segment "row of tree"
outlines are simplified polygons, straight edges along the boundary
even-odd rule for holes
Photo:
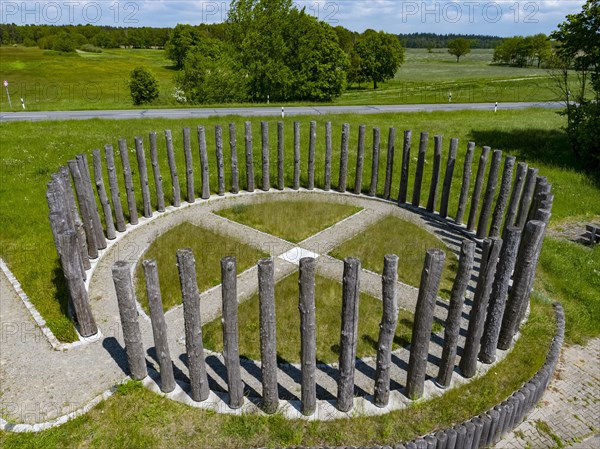
[[[447,34],[425,33],[410,33],[408,34],[399,34],[398,37],[402,44],[406,48],[411,48],[444,49],[449,47],[449,43],[459,38],[467,39],[471,44],[471,48],[480,49],[492,49],[497,47],[504,39],[497,36],[491,36],[468,34]]]
[[[531,66],[536,65],[539,69],[543,64],[550,65],[553,57],[552,44],[549,37],[542,33],[531,36],[516,36],[504,39],[501,44],[496,47],[493,56],[493,62],[521,67]]]

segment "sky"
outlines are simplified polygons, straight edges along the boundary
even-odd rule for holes
[[[397,34],[402,33],[424,32],[507,36],[543,33],[549,34],[564,20],[566,15],[579,12],[586,0],[495,0],[491,1],[467,0],[295,0],[297,7],[305,7],[307,12],[334,26],[341,25],[351,30],[361,32],[369,28]],[[226,0],[92,0],[0,0],[1,23],[32,24],[90,24],[94,25],[172,27],[179,23],[193,24],[222,22],[226,19],[230,1]]]

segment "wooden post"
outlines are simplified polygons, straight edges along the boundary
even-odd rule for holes
[[[145,154],[143,146],[143,142],[141,138],[137,137],[135,139],[135,145],[137,158],[138,168],[140,179],[143,202],[143,213],[144,217],[148,218],[152,217],[152,212],[150,194],[149,188]]]
[[[326,126],[325,149],[325,158],[324,181],[324,186],[322,190],[329,191],[331,187],[331,168],[332,146],[332,129],[331,122],[326,122]]]
[[[453,285],[447,318],[446,317],[443,349],[442,356],[436,381],[437,385],[443,388],[450,386],[455,365],[460,328],[466,291],[470,280],[474,262],[474,258],[476,246],[475,242],[468,240],[463,240],[461,247],[458,270]]]
[[[277,141],[278,157],[278,190],[284,190],[285,186],[285,182],[284,175],[285,177],[284,168],[284,124],[281,120],[278,123],[278,137]],[[314,152],[313,155],[314,158]]]
[[[534,168],[528,168],[527,174],[520,201],[518,213],[515,221],[515,225],[522,229],[523,229],[527,221],[530,206],[533,198],[533,194],[535,189],[536,180],[538,169]]]
[[[300,322],[301,346],[301,412],[305,415],[312,415],[316,408],[316,330],[315,307],[315,285],[316,259],[312,258],[301,258],[299,264],[299,300]]]
[[[58,169],[60,174],[64,188],[64,193],[67,207],[73,224],[73,228],[76,233],[79,250],[84,270],[91,268],[91,264],[89,259],[89,255],[87,246],[86,235],[80,215],[75,202],[75,198],[70,176],[69,174],[69,170],[66,166],[62,166]],[[84,280],[85,278],[85,271],[84,272]]]
[[[261,132],[262,154],[262,191],[270,191],[270,180],[269,141],[269,137],[268,122],[263,121],[261,124]]]
[[[93,163],[95,184],[102,209],[104,214],[106,226],[106,236],[109,240],[113,240],[116,238],[116,234],[110,202],[104,185],[101,158],[99,149],[93,149]]]
[[[535,213],[539,207],[539,197],[541,194],[550,193],[552,187],[545,176],[537,176],[533,195],[531,204],[529,210],[527,221],[532,220]]]
[[[93,191],[91,181],[89,174],[89,169],[87,161],[87,156],[84,154],[77,154],[76,159],[81,175],[81,180],[83,188],[83,193],[87,203],[89,212],[90,212],[93,223],[93,227],[96,237],[96,242],[98,249],[105,249],[107,245],[103,229],[102,223]]]
[[[225,192],[225,177],[224,162],[223,149],[222,126],[220,125],[215,125],[215,132],[216,152],[217,168],[218,190],[218,196],[224,196]]]
[[[120,156],[123,168],[124,181],[129,215],[129,222],[133,225],[137,225],[139,221],[136,202],[130,163],[126,139],[119,139],[118,143]]]
[[[468,142],[464,163],[463,172],[463,176],[459,200],[459,204],[455,220],[455,224],[461,225],[463,222],[467,201],[472,171],[472,166],[475,144],[474,142]]]
[[[96,234],[94,231],[94,225],[88,205],[84,195],[84,188],[82,184],[82,177],[76,160],[70,160],[68,163],[70,172],[72,176],[76,192],[77,192],[77,200],[82,217],[82,222],[85,233],[89,259],[96,259],[98,256],[98,247],[96,239]]]
[[[147,376],[147,372],[143,341],[138,320],[138,314],[133,284],[131,277],[130,264],[125,261],[117,261],[112,268],[112,276],[117,298],[125,348],[126,353],[131,376],[135,380],[141,380]]]
[[[221,267],[223,323],[223,343],[224,347],[223,352],[227,374],[229,394],[229,406],[234,409],[240,408],[243,404],[243,392],[244,388],[241,378],[239,355],[238,336],[238,323],[237,278],[236,261],[235,257],[226,257],[221,260]]]
[[[345,123],[342,128],[341,145],[340,165],[338,189],[341,193],[346,192],[347,175],[348,161],[348,153],[349,137],[350,129],[349,124]]]
[[[479,162],[477,174],[471,202],[467,226],[467,230],[471,232],[475,230],[477,214],[484,181],[488,158],[490,151],[490,147],[483,146]]]
[[[309,149],[308,156],[308,190],[314,190],[315,178],[315,152],[317,133],[317,125],[316,121],[311,121],[310,124]]]
[[[162,393],[171,393],[176,387],[171,356],[168,343],[168,339],[167,328],[164,316],[162,299],[160,289],[157,265],[155,260],[144,260],[142,264],[146,282],[146,289],[147,295],[156,353],[160,369],[161,389]]]
[[[366,128],[364,124],[359,125],[358,142],[357,154],[356,169],[354,191],[355,194],[360,194],[362,190],[362,184],[364,161],[364,149]]]
[[[503,243],[501,239],[495,238],[485,239],[482,254],[482,258],[477,285],[473,299],[473,305],[469,317],[469,321],[463,354],[459,364],[460,370],[464,377],[471,378],[476,374],[477,358],[486,317],[487,308],[498,261],[500,250]]]
[[[504,242],[501,252],[496,274],[492,288],[481,344],[479,355],[479,359],[484,363],[489,364],[494,362],[496,358],[496,351],[509,285],[510,279],[515,266],[521,235],[521,231],[518,227],[510,226],[505,229]]]
[[[194,203],[195,201],[193,161],[191,145],[190,128],[186,127],[183,130],[183,135],[184,153],[186,169],[186,177],[187,199],[187,203]]]
[[[380,141],[380,129],[377,127],[373,127],[373,147],[372,158],[371,177],[371,181],[368,196],[376,196],[377,194],[379,167]]]
[[[449,154],[448,157],[445,172],[443,183],[440,210],[439,212],[441,217],[445,219],[448,215],[448,206],[450,195],[453,176],[456,160],[458,145],[458,139],[452,138],[450,142]]]
[[[515,219],[526,175],[528,166],[525,162],[518,163],[513,186],[509,202],[504,221],[504,225],[502,235],[506,232],[506,227],[515,225]]]
[[[253,157],[253,139],[252,135],[251,122],[247,121],[245,124],[245,152],[246,174],[246,183],[247,191],[254,192],[255,188],[254,174]]]
[[[390,385],[391,357],[392,348],[397,324],[398,314],[398,305],[396,287],[397,280],[398,256],[394,255],[386,255],[384,258],[384,268],[382,276],[382,287],[383,309],[378,344],[374,392],[374,402],[377,407],[386,407],[389,403]]]
[[[293,190],[299,190],[300,186],[301,160],[300,142],[301,138],[300,131],[300,122],[296,121],[294,123],[294,170],[293,177],[294,175],[293,186]]]
[[[231,165],[231,177],[232,187],[231,191],[235,194],[239,193],[239,172],[237,150],[237,143],[235,123],[229,123],[229,139],[230,143]]]
[[[427,211],[431,213],[435,212],[437,202],[439,186],[439,181],[441,169],[442,151],[442,136],[436,135],[434,138],[434,155],[432,175],[427,206]]]
[[[345,258],[344,263],[342,309],[342,319],[340,343],[339,372],[337,406],[340,411],[347,412],[353,408],[354,384],[355,361],[358,332],[358,319],[360,288],[360,278],[361,264],[360,260],[353,258]]]
[[[445,260],[445,253],[437,249],[431,249],[427,251],[421,276],[420,284],[414,318],[412,332],[411,345],[407,378],[406,393],[407,397],[414,400],[422,397],[423,393],[429,347],[430,342],[434,310]]]
[[[421,190],[422,184],[423,173],[425,161],[428,138],[428,132],[422,132],[420,136],[420,142],[418,154],[417,165],[415,176],[412,199],[412,204],[414,207],[418,207],[420,203]]]
[[[488,228],[488,224],[497,185],[499,169],[501,164],[502,156],[502,151],[498,150],[494,150],[493,152],[491,165],[488,177],[488,181],[483,201],[477,228],[477,238],[481,239],[485,238]]]
[[[156,193],[157,197],[157,212],[165,212],[165,205],[163,187],[163,182],[158,161],[157,144],[157,135],[154,131],[149,133],[150,151],[151,162],[155,184]]]
[[[266,413],[271,414],[277,411],[279,401],[277,375],[278,368],[277,363],[276,336],[276,326],[274,282],[274,262],[272,258],[263,258],[258,263],[259,300],[260,312],[260,337],[261,359],[262,382],[263,388],[263,409]]]
[[[201,125],[197,127],[197,131],[199,146],[201,173],[202,189],[201,198],[206,199],[210,198],[210,187],[209,166],[207,149],[205,127]]]
[[[126,225],[124,217],[116,171],[114,157],[113,147],[110,145],[105,145],[104,149],[109,182],[109,187],[116,223],[116,230],[123,233],[126,229]]]
[[[390,126],[388,137],[388,146],[386,164],[386,175],[384,187],[384,199],[389,200],[391,195],[391,187],[393,180],[393,173],[394,157],[395,149],[396,129]]]
[[[209,387],[204,356],[204,350],[202,338],[201,318],[200,311],[200,295],[198,290],[195,259],[191,249],[181,249],[177,251],[177,263],[182,294],[186,349],[188,357],[188,362],[191,391],[191,396],[193,400],[198,402],[206,400],[209,395]]]
[[[399,205],[406,203],[407,195],[408,182],[410,161],[410,149],[411,145],[412,131],[408,130],[404,130],[404,134],[403,149],[401,171],[401,175],[398,200]]]
[[[490,229],[490,237],[499,237],[504,214],[508,201],[511,187],[513,170],[516,158],[513,156],[506,156],[505,161],[504,168],[500,187],[500,191],[498,196],[492,218],[492,223]]]
[[[181,196],[176,163],[172,138],[171,130],[165,130],[165,136],[167,152],[168,160],[172,185],[173,205],[175,207],[180,207],[181,200]]]

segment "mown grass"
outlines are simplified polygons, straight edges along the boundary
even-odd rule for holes
[[[232,220],[281,238],[292,243],[298,243],[315,234],[358,212],[362,208],[340,204],[316,201],[285,201],[274,199],[270,199],[261,203],[249,205],[239,205],[231,208],[218,211],[217,214]]]
[[[341,326],[342,286],[339,282],[317,275],[315,282],[316,328],[316,355],[319,363],[336,363],[339,358],[339,333]],[[277,331],[277,355],[280,363],[300,363],[300,315],[298,309],[299,288],[297,272],[276,283],[275,291]],[[357,358],[376,355],[380,321],[382,314],[382,301],[364,293],[360,295]],[[240,356],[254,360],[260,360],[259,298],[257,293],[238,308]],[[203,326],[203,340],[206,348],[218,352],[223,351],[223,339],[221,317]],[[393,349],[410,344],[411,339],[413,314],[404,310],[400,310]]]
[[[440,249],[444,251],[446,256],[440,289],[440,296],[449,299],[451,290],[458,267],[458,260],[455,254],[440,240],[419,226],[393,216],[388,216],[363,231],[334,249],[329,254],[341,260],[347,257],[356,257],[361,260],[363,268],[379,273],[383,273],[383,259],[386,254],[395,254],[399,256],[398,267],[398,277],[400,281],[415,287],[419,286],[426,250],[431,249]]]

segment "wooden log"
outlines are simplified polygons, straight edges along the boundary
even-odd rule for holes
[[[415,176],[412,198],[412,204],[414,207],[418,207],[420,203],[421,190],[422,184],[423,173],[426,155],[427,144],[428,140],[428,132],[422,132],[420,136],[420,141],[418,153],[417,166]]]
[[[398,201],[399,205],[406,203],[407,197],[408,180],[409,176],[410,156],[410,149],[411,145],[412,131],[408,130],[404,130],[404,134],[403,149],[401,171],[401,176],[400,181]]]
[[[538,209],[534,215],[534,220],[541,221],[548,225],[551,215],[551,214],[550,210],[544,209]]]
[[[486,314],[493,281],[497,266],[499,254],[503,243],[501,239],[495,238],[485,239],[482,255],[478,280],[473,299],[473,305],[469,317],[469,321],[463,353],[459,365],[462,375],[467,378],[471,378],[475,375],[477,366],[477,358],[479,351],[481,339],[486,318]]]
[[[442,149],[442,136],[436,135],[434,138],[434,156],[432,174],[428,200],[426,210],[431,213],[435,212],[437,202],[439,187],[439,180],[441,171]]]
[[[202,336],[200,305],[200,296],[197,283],[196,265],[194,255],[191,249],[181,249],[177,251],[177,263],[182,293],[185,336],[186,350],[188,358],[188,362],[191,391],[191,396],[194,401],[200,402],[206,400],[209,395],[209,387],[204,355],[204,350]]]
[[[135,192],[134,187],[127,144],[125,139],[119,139],[118,143],[120,156],[122,164],[126,196],[127,200],[130,224],[135,225],[139,223],[136,200],[135,199]]]
[[[518,212],[514,224],[523,230],[526,223],[535,188],[536,180],[538,169],[530,167],[527,171],[525,182],[519,204]]]
[[[371,177],[370,188],[368,194],[370,196],[376,196],[377,194],[378,181],[379,167],[380,143],[380,129],[377,127],[373,127],[373,145],[372,158]]]
[[[294,170],[293,177],[294,175],[293,186],[293,190],[299,190],[300,186],[301,162],[301,157],[300,144],[301,140],[300,129],[300,122],[296,121],[294,123]]]
[[[426,369],[433,319],[433,315],[445,260],[445,253],[437,249],[431,249],[427,251],[422,272],[413,323],[406,391],[407,397],[414,400],[422,397],[423,393]]]
[[[527,163],[520,162],[518,163],[512,190],[506,213],[504,220],[502,235],[504,236],[507,226],[514,226],[518,207],[523,188],[528,167]]]
[[[138,313],[136,305],[136,298],[132,281],[130,264],[126,261],[117,261],[112,268],[112,276],[117,298],[125,348],[131,377],[135,380],[141,380],[147,376],[147,372],[143,341],[138,320]]]
[[[277,141],[278,157],[277,161],[278,165],[278,190],[284,190],[285,186],[284,160],[284,124],[281,120],[278,123],[278,137]],[[314,157],[314,151],[313,153],[313,159]],[[313,182],[314,184],[314,177]]]
[[[301,413],[308,416],[313,414],[316,408],[316,329],[315,306],[315,285],[316,259],[312,258],[301,258],[299,264],[299,300],[300,322],[301,348]]]
[[[504,241],[499,260],[497,270],[492,287],[481,343],[479,354],[479,358],[483,363],[490,364],[494,362],[496,358],[496,350],[506,302],[506,298],[509,288],[510,279],[515,266],[521,235],[521,231],[518,227],[510,226],[505,229]]]
[[[354,191],[355,194],[360,194],[362,190],[362,184],[364,161],[364,149],[366,129],[366,125],[359,125],[358,142],[357,154],[356,169]]]
[[[317,125],[316,121],[311,121],[310,124],[309,149],[308,156],[308,190],[313,190],[315,185],[315,151],[317,135]]]
[[[62,250],[60,246],[59,235],[69,231],[74,231],[74,226],[67,209],[66,199],[64,193],[63,181],[61,177],[58,173],[54,173],[50,182],[47,184],[46,197],[49,210],[49,217],[50,225],[58,256],[62,255]],[[72,308],[71,301],[69,297],[69,304],[71,310]],[[82,272],[85,273],[82,265]],[[84,255],[87,259],[87,254]]]
[[[76,159],[81,175],[81,179],[84,191],[83,191],[94,226],[93,229],[96,236],[96,242],[98,249],[105,249],[107,245],[101,220],[96,201],[92,187],[87,160],[87,156],[84,154],[77,154]]]
[[[96,240],[96,234],[94,231],[94,225],[88,205],[84,195],[84,189],[81,175],[77,161],[71,159],[68,163],[69,168],[74,184],[77,195],[77,201],[82,217],[82,224],[85,232],[87,249],[89,258],[94,259],[98,257],[98,248]]]
[[[231,192],[235,194],[239,193],[239,171],[237,151],[237,145],[236,130],[235,123],[230,123],[229,126],[230,156],[231,158],[231,179],[232,185]]]
[[[223,148],[223,144],[222,125],[215,125],[215,135],[216,149],[217,171],[218,188],[217,193],[220,196],[224,196],[225,192],[225,176],[224,163]]]
[[[494,150],[493,152],[486,190],[485,191],[477,228],[477,238],[481,239],[485,238],[488,231],[488,225],[493,203],[498,181],[498,176],[502,158],[502,150]]]
[[[441,388],[446,388],[450,386],[455,365],[456,356],[465,296],[470,279],[474,263],[474,258],[476,246],[475,242],[468,240],[463,240],[461,247],[458,270],[453,284],[447,318],[446,317],[443,351],[436,382]]]
[[[342,192],[342,193],[346,192],[347,179],[348,159],[348,150],[350,129],[349,124],[345,123],[342,128],[341,145],[340,165],[338,187],[338,191]]]
[[[270,191],[270,178],[269,141],[269,137],[268,122],[263,121],[261,124],[261,132],[262,154],[262,191]]]
[[[153,172],[153,176],[155,185],[157,200],[157,212],[165,212],[165,204],[163,186],[163,180],[161,175],[160,168],[158,161],[157,139],[157,135],[154,131],[149,133],[150,151],[151,164]]]
[[[246,174],[246,189],[250,192],[254,192],[255,188],[254,172],[253,151],[253,139],[251,126],[251,122],[246,121],[245,124],[245,152]]]
[[[172,185],[173,207],[180,207],[181,201],[181,196],[176,161],[174,153],[174,149],[171,130],[165,130],[165,136],[169,169],[171,178]]]
[[[451,188],[455,166],[458,147],[458,139],[452,138],[450,142],[449,153],[446,165],[442,189],[440,208],[440,216],[445,219],[448,215],[448,205],[450,196]]]
[[[106,229],[106,237],[110,240],[114,240],[116,237],[116,232],[110,202],[104,185],[101,158],[99,149],[93,149],[93,159],[94,177],[96,188],[105,219]]]
[[[386,255],[384,258],[384,267],[382,277],[382,288],[383,310],[378,341],[378,347],[374,391],[374,404],[379,407],[386,407],[389,402],[390,387],[391,355],[392,349],[397,323],[399,306],[398,305],[396,287],[398,276],[398,256],[394,255]]]
[[[85,270],[91,269],[91,264],[89,259],[89,255],[87,246],[86,235],[83,225],[83,223],[76,205],[74,192],[68,167],[64,166],[60,166],[59,172],[63,181],[65,200],[73,225],[73,229],[75,230],[84,272],[84,280],[85,278]]]
[[[503,218],[509,198],[511,187],[513,170],[516,159],[514,156],[507,156],[505,159],[504,169],[500,186],[500,191],[496,203],[492,218],[489,234],[490,237],[499,237]]]
[[[126,229],[126,226],[120,195],[114,158],[114,151],[112,145],[105,145],[104,149],[105,151],[105,157],[109,182],[109,186],[116,224],[116,230],[123,233]]]
[[[331,169],[332,147],[332,129],[331,122],[326,122],[325,131],[326,129],[325,144],[325,160],[324,179],[324,183],[323,190],[329,191],[331,187]]]
[[[544,193],[549,193],[551,189],[551,185],[545,176],[537,176],[533,195],[531,204],[529,210],[527,221],[532,220],[535,212],[539,207],[539,196]]]
[[[471,232],[475,230],[477,214],[481,197],[487,164],[490,151],[490,147],[484,146],[481,153],[477,172],[475,184],[472,196],[467,225],[467,230]]]
[[[168,341],[167,327],[164,316],[162,299],[160,289],[157,265],[155,260],[144,260],[142,264],[146,282],[146,288],[154,341],[156,353],[160,369],[160,388],[162,392],[169,393],[173,391],[176,386]]]
[[[136,136],[135,141],[136,154],[142,194],[143,204],[143,213],[144,217],[148,218],[152,217],[152,212],[148,178],[145,154],[143,146],[142,138]]]
[[[263,258],[258,263],[259,300],[260,316],[260,338],[261,360],[262,383],[263,389],[263,409],[266,413],[271,414],[276,412],[279,404],[277,374],[278,368],[277,363],[276,332],[275,298],[274,263],[273,258]]]
[[[230,408],[235,409],[240,408],[243,404],[243,392],[244,388],[241,378],[239,355],[238,334],[238,323],[237,278],[236,261],[235,257],[226,257],[221,260],[221,267],[223,323],[223,354],[227,371],[227,375],[229,395],[229,404]]]
[[[463,222],[468,196],[472,171],[472,165],[475,146],[475,142],[468,142],[463,169],[463,176],[459,200],[459,204],[455,220],[455,224],[461,225]]]
[[[393,169],[394,163],[395,149],[396,129],[390,126],[388,137],[388,144],[386,164],[386,174],[384,186],[384,199],[389,200],[391,195],[391,187],[393,180]]]
[[[340,341],[339,371],[337,405],[338,409],[343,412],[348,412],[353,408],[354,386],[355,363],[358,332],[358,319],[360,288],[360,278],[361,264],[360,260],[353,258],[345,258],[344,263],[342,307],[342,319]]]
[[[190,128],[186,127],[183,130],[183,136],[184,154],[186,170],[186,179],[187,201],[189,203],[195,203],[194,175],[193,168],[193,161],[191,145]]]
[[[206,134],[204,126],[201,125],[197,127],[197,133],[198,137],[200,158],[202,187],[201,196],[202,199],[206,199],[210,198],[210,186],[209,165],[207,149],[206,138]]]

